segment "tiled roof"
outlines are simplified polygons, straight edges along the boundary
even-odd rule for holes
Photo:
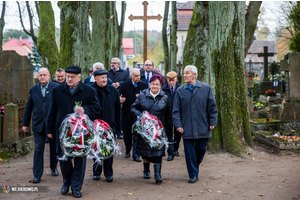
[[[133,42],[133,38],[123,38],[122,43],[122,47],[125,48],[134,48]]]
[[[177,19],[178,23],[177,30],[188,30],[188,29],[190,22],[193,12],[193,10],[178,10],[177,15]]]
[[[184,4],[180,5],[179,5],[177,9],[180,10],[193,10],[195,5],[195,1],[189,1]]]
[[[30,54],[31,52],[26,50],[23,46],[3,46],[3,51],[8,51],[12,50],[16,51],[19,55],[23,56],[27,56],[29,52]]]
[[[3,47],[12,46],[21,46],[25,45],[30,48],[34,45],[32,42],[29,42],[29,39],[22,39],[22,41],[19,40],[21,39],[14,39],[16,38],[12,39],[8,41],[5,43],[4,43]]]
[[[253,53],[251,54],[261,53],[263,52],[263,48],[264,46],[268,46],[268,53],[277,53],[277,48],[275,42],[276,41],[259,41],[255,40],[250,47],[247,53]]]

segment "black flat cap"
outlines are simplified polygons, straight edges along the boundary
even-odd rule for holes
[[[68,73],[73,73],[80,74],[82,70],[81,71],[81,67],[75,66],[70,66],[66,68],[65,72]]]
[[[94,71],[93,75],[95,76],[104,74],[108,74],[108,71],[107,70],[99,69],[95,71]]]

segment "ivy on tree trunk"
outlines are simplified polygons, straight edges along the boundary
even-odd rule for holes
[[[111,39],[110,22],[110,14],[111,7],[110,2],[104,1],[92,1],[91,7],[92,9],[92,59],[93,63],[98,62],[100,62],[104,64],[105,69],[110,69],[110,48],[111,42],[110,44]]]
[[[54,12],[50,1],[39,1],[38,4],[39,9],[40,13],[39,18],[40,22],[39,33],[38,42],[37,46],[40,51],[42,55],[43,61],[43,66],[49,68],[51,74],[54,75],[57,68],[58,68],[59,62],[59,55],[58,48],[56,43],[55,34],[55,23]]]
[[[60,28],[61,26],[60,45],[60,67],[65,68],[71,65],[76,65],[82,68],[82,78],[89,76],[89,69],[92,68],[91,55],[91,42],[89,22],[89,2],[81,1],[62,1],[57,3],[61,10],[61,21]]]

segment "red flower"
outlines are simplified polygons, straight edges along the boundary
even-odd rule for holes
[[[97,143],[95,141],[94,146],[95,151],[97,151]]]
[[[105,133],[104,135],[104,139],[106,139],[108,135]]]
[[[71,136],[72,135],[72,131],[68,131],[67,134]]]
[[[159,127],[162,128],[163,128],[163,126],[160,122]]]
[[[90,132],[88,132],[84,135],[89,136],[90,136]]]
[[[150,130],[146,130],[147,135],[148,134],[151,134],[151,131]]]
[[[81,150],[83,148],[78,147],[80,146],[75,146],[74,149],[77,150]]]

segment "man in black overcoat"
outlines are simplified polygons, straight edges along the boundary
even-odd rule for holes
[[[137,118],[130,113],[131,105],[133,104],[137,97],[143,90],[148,88],[148,86],[146,82],[141,82],[140,79],[140,70],[136,68],[135,68],[130,71],[130,80],[129,80],[125,82],[121,83],[119,91],[122,98],[126,99],[125,100],[122,107],[122,128],[124,135],[124,141],[126,149],[125,154],[125,158],[129,158],[131,149],[132,147],[132,154],[133,160],[138,161],[136,162],[141,162],[141,160],[139,156],[136,152],[137,142],[136,137],[132,137],[132,126],[136,119]]]
[[[44,152],[46,136],[46,128],[47,116],[52,97],[52,89],[59,84],[49,81],[51,76],[48,68],[43,67],[38,70],[38,77],[40,83],[37,84],[30,88],[28,100],[26,104],[25,110],[23,118],[23,125],[22,129],[25,133],[29,131],[29,127],[31,116],[32,114],[32,130],[34,133],[34,138],[35,146],[33,164],[33,172],[34,176],[33,183],[39,183],[44,169]],[[57,165],[58,162],[56,158],[55,147],[55,140],[51,138],[49,142],[50,150],[50,168],[53,176],[58,176]]]
[[[149,82],[152,76],[156,74],[160,74],[154,71],[154,63],[150,60],[146,60],[144,64],[144,67],[142,73],[141,71],[141,76],[140,80],[143,82],[146,82],[148,85],[149,87]]]
[[[89,118],[93,118],[96,114],[100,113],[100,106],[95,89],[90,86],[84,84],[81,80],[81,68],[77,66],[70,66],[66,68],[66,83],[61,84],[53,89],[52,101],[50,107],[48,115],[47,127],[46,131],[49,138],[56,138],[56,152],[60,157],[63,153],[60,147],[59,134],[59,129],[62,122],[68,114],[74,113],[75,102],[81,102],[81,106],[75,110],[75,113],[88,115]],[[86,164],[86,157],[74,157],[74,168],[72,162],[73,157],[68,157],[67,161],[60,161],[61,170],[63,178],[63,185],[61,189],[61,193],[64,194],[68,193],[70,185],[71,186],[72,194],[77,198],[82,196],[80,190],[81,190],[84,179]]]
[[[165,93],[168,97],[171,107],[172,109],[173,107],[173,103],[176,92],[177,89],[181,86],[177,81],[177,73],[173,71],[171,71],[166,74],[167,79],[167,83],[161,88]],[[180,133],[172,126],[172,128],[169,135],[168,136],[168,141],[170,142],[168,150],[168,156],[167,160],[170,161],[174,159],[174,155],[177,156],[179,156],[179,152],[178,151],[181,138],[182,134]],[[174,133],[174,141],[173,138],[173,131]],[[173,130],[174,128],[174,132]]]
[[[112,86],[107,83],[107,71],[102,69],[94,71],[95,83],[91,86],[96,89],[100,105],[103,108],[100,114],[96,115],[93,120],[98,119],[105,120],[103,121],[107,122],[114,131],[114,137],[116,132],[120,132],[120,100],[118,91]],[[113,161],[113,157],[103,160],[104,174],[108,183],[113,181],[113,167],[112,169]],[[93,166],[93,180],[99,180],[102,170],[102,166],[95,164]]]

